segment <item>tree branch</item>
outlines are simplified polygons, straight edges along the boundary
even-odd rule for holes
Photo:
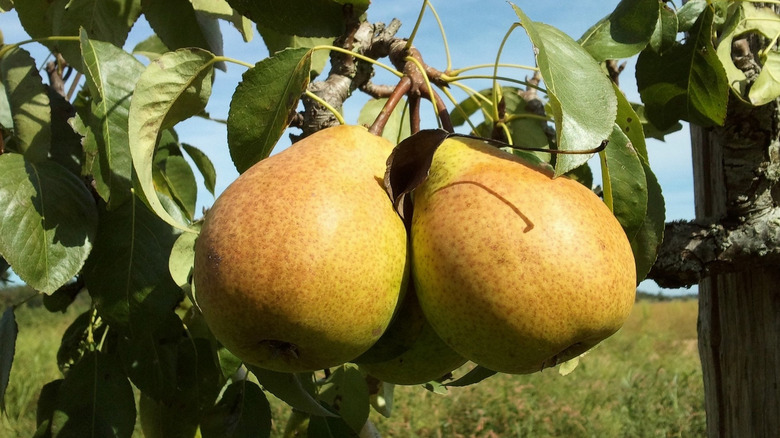
[[[688,287],[699,282],[703,277],[726,272],[735,272],[762,265],[780,265],[780,207],[776,207],[761,216],[729,228],[721,224],[700,225],[694,222],[672,222],[666,224],[664,241],[660,249],[658,257],[647,278],[655,280],[660,286],[669,288]]]
[[[373,71],[372,66],[368,63],[361,61],[356,61],[353,57],[339,53],[333,52],[331,56],[331,69],[328,76],[325,80],[313,82],[308,89],[340,112],[344,102],[354,90],[365,87],[370,81]],[[402,23],[395,19],[387,26],[381,23],[373,24],[367,22],[356,23],[355,27],[349,29],[346,36],[335,44],[373,59],[378,59],[389,55],[391,45],[398,40],[395,35]],[[302,100],[304,107],[300,126],[303,131],[302,136],[292,136],[295,141],[327,127],[339,124],[334,116],[326,109],[311,99],[305,96]]]

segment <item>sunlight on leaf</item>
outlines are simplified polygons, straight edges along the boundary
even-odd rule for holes
[[[72,279],[80,270],[92,248],[97,226],[97,215],[93,198],[82,181],[62,166],[47,160],[36,163],[30,162],[18,154],[7,153],[0,156],[0,208],[4,213],[0,218],[0,253],[24,281],[34,288],[49,294]]]
[[[594,58],[575,41],[559,30],[546,24],[531,21],[518,6],[512,5],[515,11],[535,48],[537,61],[547,92],[555,123],[558,149],[570,151],[595,148],[610,136],[617,111],[617,101],[610,81]],[[555,175],[562,175],[587,162],[592,154],[558,155],[555,167]]]
[[[51,122],[50,101],[34,60],[26,50],[15,48],[6,53],[0,61],[0,79],[3,83],[8,100],[13,122],[13,126],[5,126],[13,131],[13,136],[7,147],[24,154],[26,159],[32,161],[40,161],[46,159],[50,149],[51,139]]]
[[[145,198],[154,212],[165,221],[177,228],[188,230],[187,225],[175,219],[163,206],[157,197],[153,182],[152,167],[157,141],[162,131],[198,113],[204,109],[211,92],[211,83],[213,75],[213,54],[203,50],[192,48],[167,53],[151,63],[143,73],[137,83],[130,106],[129,121],[129,137],[134,168],[138,177],[139,184]]]
[[[244,73],[231,101],[227,124],[228,143],[231,157],[238,172],[242,173],[257,162],[269,156],[277,142],[289,124],[290,118],[309,82],[309,73],[311,65],[311,50],[304,48],[283,50],[259,62],[255,66]]]

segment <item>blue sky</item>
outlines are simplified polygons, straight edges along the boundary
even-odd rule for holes
[[[444,24],[454,68],[494,62],[501,39],[517,18],[509,4],[502,0],[433,0],[434,5]],[[692,172],[689,132],[686,124],[683,130],[667,137],[666,142],[648,140],[650,163],[663,189],[667,208],[667,220],[692,219],[694,215]],[[611,12],[619,0],[561,0],[556,2],[516,0],[516,4],[533,20],[553,25],[576,39],[594,23]],[[193,118],[176,127],[181,141],[197,146],[209,154],[217,169],[217,194],[238,176],[227,151],[226,132],[224,125]],[[368,20],[388,22],[393,18],[399,18],[403,24],[398,35],[405,37],[410,34],[421,5],[419,0],[374,0],[368,14]],[[215,118],[226,118],[232,93],[246,68],[229,63],[227,72],[218,71],[207,111]],[[444,69],[447,63],[439,29],[431,14],[427,12],[415,41],[426,62],[435,68]],[[226,24],[223,28],[224,55],[253,64],[269,55],[257,33],[251,43],[244,43],[237,31]],[[502,56],[502,62],[534,66],[533,53],[524,31],[517,28],[510,38]],[[0,14],[0,26],[5,42],[17,42],[28,38],[19,25],[14,12]],[[634,78],[634,62],[630,60],[621,77],[621,86],[631,101],[640,101]],[[360,106],[367,98],[357,93],[345,107],[346,122],[355,123]],[[149,26],[143,21],[133,29],[126,45],[128,50],[150,34]],[[198,202],[199,208],[211,205],[213,198],[201,185]],[[26,49],[41,63],[46,53],[40,45],[26,45]],[[393,75],[379,73],[374,82],[393,84],[397,80]],[[658,286],[651,282],[644,282],[641,289],[651,292],[659,291]],[[436,127],[432,117],[424,117],[423,127]],[[290,143],[285,136],[276,148],[276,153]],[[511,75],[522,79],[527,73],[512,69]],[[486,87],[486,82],[475,82],[468,85],[478,89]],[[430,106],[423,106],[423,114],[433,115]],[[597,175],[599,166],[592,166]]]

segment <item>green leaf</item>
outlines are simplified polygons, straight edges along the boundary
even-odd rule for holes
[[[159,36],[155,34],[150,36],[146,39],[140,42],[133,48],[132,53],[134,55],[141,55],[146,57],[152,62],[164,54],[171,51],[162,41]]]
[[[528,151],[522,151],[523,148],[533,148],[548,149],[551,144],[546,131],[547,121],[539,119],[537,114],[527,108],[527,103],[521,96],[522,90],[506,87],[501,89],[506,113],[506,123],[512,138],[512,143],[516,151],[531,154],[547,164],[550,160],[550,154],[542,152]],[[483,130],[492,132],[493,128],[492,123],[488,126],[479,125]],[[488,132],[483,133],[489,136]]]
[[[314,416],[310,418],[307,430],[307,436],[321,438],[358,438],[359,434],[343,419],[339,417],[326,417]]]
[[[688,32],[699,18],[702,13],[708,6],[708,0],[689,0],[677,10],[678,32]]]
[[[281,51],[288,48],[311,48],[321,45],[332,45],[334,41],[334,37],[307,37],[291,34],[279,32],[271,28],[258,24],[258,29],[268,49],[271,54]],[[311,77],[316,77],[324,70],[330,58],[330,50],[319,50],[312,52],[311,58]]]
[[[47,94],[50,100],[51,112],[51,136],[52,140],[50,154],[51,159],[67,169],[76,176],[81,177],[83,164],[84,150],[82,143],[82,137],[76,133],[70,121],[76,116],[73,105],[51,87],[47,87]]]
[[[146,326],[137,328],[132,337],[120,338],[118,346],[126,370],[132,382],[147,396],[165,404],[159,407],[178,411],[177,416],[187,417],[183,424],[195,423],[201,411],[213,405],[220,390],[224,384],[211,340],[202,338],[190,338],[178,316],[172,311],[161,317],[146,320]]]
[[[284,2],[280,2],[273,0],[228,0],[229,4],[241,14],[262,26],[273,29],[278,32],[306,37],[336,37],[341,35],[345,30],[343,6],[330,0],[288,0]]]
[[[614,89],[618,100],[618,111],[616,119],[616,123],[631,143],[634,149],[644,162],[649,162],[642,120],[626,97],[617,85],[613,84]]]
[[[451,123],[456,127],[465,124],[472,114],[481,109],[486,117],[486,119],[492,110],[492,104],[474,96],[469,96],[454,107],[450,112]],[[492,94],[492,89],[488,89],[478,92],[483,96],[490,98]]]
[[[250,42],[253,38],[253,23],[247,18],[240,14],[231,7],[226,0],[191,0],[193,6],[196,12],[200,14],[204,14],[230,22],[238,30],[245,42]]]
[[[645,278],[655,262],[661,244],[663,240],[665,225],[665,203],[660,186],[649,165],[643,161],[644,171],[648,196],[647,201],[647,212],[643,222],[637,233],[629,240],[634,254],[637,272],[637,284]]]
[[[213,72],[212,63],[215,55],[199,49],[191,48],[167,53],[150,64],[143,73],[137,83],[130,106],[129,121],[129,138],[134,167],[140,187],[152,210],[161,218],[175,227],[186,230],[187,226],[174,218],[165,209],[155,194],[152,165],[157,141],[162,131],[189,117],[199,113],[204,109],[210,95]]]
[[[210,341],[203,339],[192,339],[182,336],[177,339],[160,339],[165,346],[158,347],[158,352],[164,355],[154,362],[154,356],[140,351],[125,360],[125,364],[133,367],[131,377],[134,383],[138,382],[142,384],[141,415],[143,429],[147,436],[175,437],[182,436],[192,437],[205,411],[213,407],[218,394],[224,383],[220,378]],[[156,378],[162,378],[160,385],[152,388],[148,386]]]
[[[195,10],[226,19],[233,15],[233,9],[226,0],[190,0]]]
[[[213,195],[215,194],[216,176],[216,171],[212,162],[206,154],[196,147],[185,143],[180,144],[184,150],[190,157],[200,172],[204,179],[204,184],[207,190]]]
[[[467,373],[458,379],[453,381],[446,384],[446,386],[460,387],[467,386],[478,383],[496,374],[496,372],[483,367],[479,365],[477,365]]]
[[[611,81],[602,71],[598,63],[576,42],[559,30],[545,24],[531,21],[518,6],[512,5],[523,26],[537,51],[536,59],[543,79],[547,87],[549,102],[555,121],[558,150],[572,151],[595,148],[610,135],[617,111],[617,104]],[[572,155],[558,155],[555,166],[555,175],[562,175],[585,163],[592,154],[574,154]],[[592,111],[597,107],[601,111]]]
[[[194,264],[194,247],[197,236],[195,233],[182,233],[176,240],[171,250],[168,265],[171,276],[174,281],[179,287],[184,288],[189,284],[191,271]]]
[[[424,384],[423,387],[427,390],[433,393],[441,395],[445,395],[449,392],[446,386],[440,382],[436,381],[431,381]]]
[[[243,364],[242,361],[228,350],[221,345],[217,350],[218,359],[220,366],[221,371],[224,378],[229,379],[238,371]]]
[[[5,309],[0,320],[0,410],[6,414],[5,393],[9,383],[11,370],[13,364],[15,353],[15,349],[18,332],[18,326],[16,322],[14,311],[14,307],[11,306]]]
[[[197,184],[194,174],[190,165],[183,156],[177,139],[169,130],[164,132],[154,158],[153,177],[157,191],[162,193],[174,200],[177,205],[188,220],[192,221],[195,214],[197,195]]]
[[[659,13],[659,0],[622,0],[611,14],[598,22],[592,27],[580,38],[579,43],[598,61],[627,58],[636,55],[645,48],[650,41],[657,24]]]
[[[636,69],[637,84],[649,120],[661,130],[668,129],[681,119],[703,126],[721,125],[725,118],[728,99],[728,86],[726,74],[712,43],[713,29],[713,12],[708,7],[691,30],[685,44],[678,44],[660,55],[652,50],[643,50],[638,59]]]
[[[110,323],[113,328],[124,333],[130,333],[147,328],[150,320],[169,314],[182,297],[179,287],[174,282],[168,270],[168,258],[177,235],[172,228],[151,212],[136,196],[115,210],[102,210],[95,246],[85,266],[84,275],[87,287],[96,304],[102,318]]]
[[[405,99],[400,101],[391,114],[383,131],[382,136],[394,144],[398,143],[407,137],[411,135],[410,121],[408,111],[405,111],[406,102]],[[358,124],[368,126],[372,125],[387,101],[387,97],[378,99],[371,99],[364,105],[359,114],[358,119]]]
[[[145,16],[150,25],[165,46],[173,50],[187,48],[201,48],[217,55],[223,55],[222,38],[217,20],[205,14],[198,13],[189,0],[168,0],[164,2],[152,0],[141,0]],[[224,63],[219,62],[218,68],[225,70]]]
[[[295,409],[317,416],[337,416],[325,408],[314,398],[313,393],[307,390],[302,379],[311,379],[311,374],[303,374],[281,373],[247,365],[247,367],[257,378],[261,386],[266,390]]]
[[[263,392],[255,383],[245,380],[232,383],[226,388],[217,404],[205,413],[201,426],[201,431],[203,438],[216,438],[229,437],[240,438],[269,437],[271,430],[271,412],[270,405]]]
[[[53,35],[52,30],[53,25],[51,12],[54,8],[54,3],[50,0],[27,0],[25,1],[15,1],[14,5],[16,9],[20,23],[26,32],[33,38],[43,38]]]
[[[0,79],[0,127],[8,130],[12,129],[14,124],[12,116],[12,112],[7,94],[5,88],[4,82]]]
[[[141,13],[140,0],[71,0],[69,1],[59,1],[54,4],[53,19],[53,29],[55,35],[78,36],[83,28],[90,39],[98,40],[119,47],[123,46],[131,29]],[[61,53],[71,66],[81,71],[83,66],[78,43],[58,41],[53,43],[49,43],[49,47]]]
[[[385,417],[390,418],[393,410],[394,398],[394,391],[395,385],[387,382],[380,381],[376,383],[379,387],[376,393],[371,393],[369,399],[370,404],[376,412]]]
[[[141,430],[144,437],[180,437],[184,438],[199,437],[198,430],[199,417],[197,409],[192,409],[192,404],[190,400],[168,400],[162,401],[156,400],[143,392],[139,398],[138,407]]]
[[[678,31],[678,15],[664,3],[660,3],[660,12],[656,26],[649,43],[650,47],[657,53],[661,53],[675,45]]]
[[[51,422],[56,406],[59,389],[64,379],[57,379],[46,384],[42,387],[38,398],[36,414],[36,423],[37,429],[33,438],[51,438]]]
[[[355,364],[345,364],[334,369],[332,373],[323,383],[320,389],[319,398],[330,405],[353,430],[359,433],[368,418],[370,410],[369,397],[369,392],[365,377]]]
[[[130,151],[128,129],[128,119],[130,108],[130,100],[136,84],[144,70],[144,66],[134,57],[123,50],[111,44],[89,39],[83,29],[80,35],[85,77],[92,97],[92,117],[90,125],[97,145],[97,159],[93,160],[92,174],[99,184],[108,188],[108,208],[113,209],[130,199],[132,184],[132,159]]]
[[[661,141],[665,141],[665,135],[678,131],[682,129],[682,124],[678,122],[674,124],[670,127],[664,130],[659,129],[646,118],[644,105],[637,103],[630,103],[639,118],[644,134],[645,138],[653,138]]]
[[[273,148],[289,124],[291,114],[296,108],[301,95],[305,92],[309,82],[309,73],[311,65],[311,51],[304,48],[283,50],[259,62],[255,66],[244,73],[231,101],[227,124],[228,143],[232,160],[237,170],[242,173],[254,164],[270,155]]]
[[[116,357],[100,352],[90,352],[77,364],[71,369],[59,388],[56,405],[52,420],[52,436],[57,438],[98,436],[103,437],[129,437],[133,432],[136,416],[135,402],[131,385]]]
[[[15,48],[6,53],[0,61],[0,79],[3,83],[13,118],[13,126],[6,127],[13,130],[14,136],[6,147],[24,154],[27,160],[37,162],[47,158],[51,142],[51,116],[50,103],[46,89],[42,82],[33,58],[23,49]]]
[[[92,196],[82,181],[60,165],[49,161],[30,162],[18,154],[7,153],[0,156],[0,211],[4,212],[0,217],[0,253],[26,283],[36,289],[50,294],[74,277],[80,270],[92,248],[97,226],[97,214]]]
[[[579,364],[580,360],[580,356],[577,356],[564,362],[558,367],[559,374],[562,376],[567,376],[575,370]]]
[[[737,67],[734,62],[735,57],[744,58],[743,54],[732,53],[733,49],[732,44],[734,39],[746,34],[756,33],[770,40],[780,34],[780,16],[769,8],[757,8],[749,3],[741,3],[729,17],[722,34],[717,50],[718,57],[725,69],[729,84],[740,99],[756,106],[762,105],[770,102],[780,95],[780,63],[778,53],[774,50],[765,49],[758,53],[761,64],[760,72],[757,78],[748,79],[743,70]]]
[[[81,291],[82,289],[77,282],[66,284],[66,285],[60,288],[50,295],[43,295],[42,300],[45,308],[51,312],[65,312],[67,309],[73,302]]]
[[[613,132],[607,147],[600,154],[602,158],[602,177],[605,202],[612,208],[613,212],[630,240],[639,230],[644,220],[647,210],[648,197],[642,162],[630,141],[616,123]]]
[[[92,309],[84,312],[75,318],[64,332],[56,357],[58,366],[61,371],[66,372],[71,366],[80,361],[84,354],[94,347],[94,340],[90,346],[88,336],[91,334],[93,338],[102,336],[105,331],[105,325],[101,325],[96,329],[92,326],[92,322],[94,315]]]
[[[760,106],[774,101],[780,94],[780,52],[772,51],[767,51],[763,64],[762,69],[749,92],[749,98],[751,103],[756,106]]]

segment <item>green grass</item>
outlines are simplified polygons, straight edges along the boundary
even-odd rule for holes
[[[676,437],[703,436],[705,428],[702,379],[696,344],[696,300],[690,299],[660,302],[640,300],[623,329],[585,356],[576,370],[568,376],[561,376],[553,369],[531,375],[519,376],[498,375],[472,387],[451,389],[447,395],[433,394],[419,387],[396,387],[394,414],[388,419],[372,412],[372,420],[385,437]],[[7,413],[0,416],[0,437],[31,436],[35,427],[36,400],[42,384],[60,377],[55,358],[62,333],[84,306],[76,306],[64,314],[51,314],[39,306],[20,306],[16,313],[20,331],[10,385],[6,394]],[[289,409],[272,399],[275,420],[273,436],[281,436]]]
[[[385,436],[460,437],[673,437],[703,436],[705,429],[702,377],[696,344],[696,320],[697,304],[695,300],[678,300],[665,302],[640,301],[623,329],[587,354],[573,373],[563,377],[554,369],[530,375],[516,376],[498,375],[471,387],[450,389],[449,394],[442,396],[412,387],[397,387],[395,394],[396,408],[389,420],[373,414],[372,418]]]

